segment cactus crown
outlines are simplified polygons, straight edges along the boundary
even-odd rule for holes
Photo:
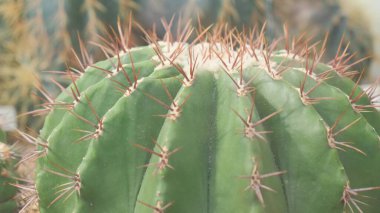
[[[87,66],[83,72],[73,69],[67,71],[73,83],[54,100],[43,92],[49,101],[38,114],[49,112],[39,138],[31,141],[39,147],[33,156],[38,158],[38,164],[36,184],[41,212],[240,212],[340,212],[344,210],[374,212],[380,207],[376,200],[366,199],[362,194],[380,199],[380,149],[379,145],[380,117],[369,89],[366,93],[346,76],[353,76],[345,64],[346,54],[336,56],[330,65],[319,63],[324,51],[317,52],[316,45],[308,45],[298,48],[296,39],[285,38],[284,50],[277,50],[278,41],[267,44],[263,31],[253,31],[243,35],[226,28],[195,30],[189,27],[173,36],[167,24],[168,32],[162,42],[145,32],[150,45],[130,49],[125,41],[128,36],[121,32],[118,39],[100,46],[109,59]]]

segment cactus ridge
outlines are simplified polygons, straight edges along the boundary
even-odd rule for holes
[[[192,42],[185,42],[193,30],[189,28],[176,40],[167,33],[163,41],[157,41],[153,35],[149,37],[151,45],[120,51],[116,56],[89,66],[80,76],[72,78],[73,82],[54,102],[37,142],[38,150],[43,151],[38,160],[36,184],[41,212],[249,212],[335,212],[352,211],[375,212],[379,208],[380,190],[380,148],[379,144],[380,120],[376,105],[370,97],[345,75],[346,69],[335,70],[332,66],[318,63],[323,53],[307,46],[303,49],[294,49],[295,44],[285,44],[285,50],[277,50],[276,44],[267,44],[262,33],[251,32],[252,37],[239,34],[234,31],[198,32]],[[376,199],[368,199],[362,195],[369,196]]]

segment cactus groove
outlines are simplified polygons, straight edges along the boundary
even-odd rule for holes
[[[331,66],[319,63],[323,53],[317,52],[314,48],[292,49],[295,45],[287,44],[285,50],[279,50],[263,41],[263,33],[252,33],[255,37],[246,37],[240,34],[220,31],[218,35],[207,32],[199,33],[194,41],[188,44],[184,39],[192,32],[190,28],[174,42],[168,34],[164,43],[150,36],[151,45],[121,51],[114,57],[88,67],[85,72],[73,78],[73,84],[50,105],[50,112],[38,139],[38,163],[36,184],[41,212],[136,212],[176,213],[197,212],[292,212],[377,212],[380,207],[380,118],[373,99],[359,88],[357,84],[346,77],[344,71],[335,71]]]

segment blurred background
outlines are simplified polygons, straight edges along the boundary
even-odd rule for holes
[[[380,74],[380,27],[380,1],[375,0],[230,0],[0,0],[0,129],[7,132],[7,142],[11,144],[19,140],[15,131],[18,129],[34,136],[43,125],[44,116],[33,116],[27,113],[39,108],[46,98],[54,97],[61,90],[56,84],[69,85],[70,79],[56,74],[70,67],[81,70],[81,66],[73,52],[77,52],[80,57],[80,49],[88,51],[87,63],[106,58],[95,44],[103,41],[101,37],[112,37],[112,28],[116,29],[118,20],[123,24],[127,24],[132,19],[140,23],[143,28],[150,30],[154,24],[158,36],[162,36],[165,31],[161,24],[161,17],[169,21],[175,15],[173,29],[191,19],[196,28],[199,21],[205,26],[227,23],[229,27],[244,31],[255,27],[259,29],[266,23],[266,35],[269,41],[284,36],[283,26],[286,25],[290,35],[303,37],[311,43],[322,40],[327,32],[329,35],[324,62],[329,63],[337,53],[341,54],[345,49],[354,56],[347,58],[347,64],[353,64],[352,71],[364,72],[361,84],[365,86],[379,78]],[[145,44],[142,33],[134,25],[129,42],[130,46]],[[20,169],[20,176],[32,178],[31,170],[33,162]],[[18,143],[20,155],[32,148],[25,143]],[[178,22],[180,16],[182,21]]]

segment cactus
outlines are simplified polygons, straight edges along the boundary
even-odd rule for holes
[[[120,51],[108,60],[95,63],[77,76],[71,73],[73,82],[67,90],[43,106],[50,112],[38,137],[34,142],[37,147],[33,157],[38,157],[38,166],[36,170],[36,191],[41,212],[213,212],[332,212],[353,211],[376,212],[380,207],[380,150],[379,144],[380,116],[370,95],[361,90],[358,85],[346,77],[348,71],[335,70],[330,66],[320,63],[323,51],[319,54],[314,47],[293,50],[296,45],[285,42],[285,50],[276,50],[276,44],[267,44],[262,33],[251,32],[258,37],[246,37],[239,33],[216,31],[221,34],[200,32],[192,43],[186,43],[186,37],[192,33],[190,28],[175,42],[168,33],[165,41],[157,41],[155,36],[149,37],[150,45]]]
[[[297,34],[311,30],[308,28],[304,28],[288,17],[294,17],[293,14],[304,14],[294,10],[296,3],[290,1],[275,1],[253,0],[249,1],[243,0],[211,0],[199,2],[195,0],[177,1],[167,0],[163,1],[139,0],[108,1],[104,0],[38,0],[34,1],[16,0],[5,0],[0,2],[0,26],[2,30],[0,34],[0,56],[1,68],[0,81],[4,82],[10,79],[16,79],[24,82],[28,79],[33,75],[39,76],[41,70],[62,68],[64,62],[74,63],[75,59],[70,53],[72,45],[77,50],[81,49],[77,37],[77,33],[87,41],[100,41],[96,34],[107,34],[107,26],[116,26],[118,16],[125,21],[129,18],[130,12],[133,11],[136,17],[145,27],[149,27],[163,17],[170,19],[177,11],[182,11],[185,18],[197,18],[192,11],[196,10],[195,14],[199,14],[203,25],[228,22],[230,27],[247,28],[263,24],[266,19],[274,37],[280,36],[282,21],[294,23],[290,28]],[[318,22],[321,16],[312,17],[305,25],[317,30],[317,36],[318,40],[328,31],[332,31],[330,44],[326,55],[330,58],[339,49],[337,45],[342,33],[346,32],[346,39],[340,49],[344,49],[349,40],[351,45],[350,52],[357,53],[351,63],[371,54],[371,38],[366,34],[367,30],[351,25],[349,20],[346,26],[346,19],[339,11],[339,4],[334,1],[324,1],[320,3],[309,4],[316,1],[304,0],[309,5],[324,5],[320,7],[315,7],[327,12],[328,21],[323,19],[326,26]],[[0,97],[0,102],[10,104],[16,102],[20,113],[30,110],[31,103],[36,104],[38,100],[25,101],[27,97],[31,97],[30,92],[33,84],[38,84],[38,79],[15,85],[15,81],[3,83],[0,89],[4,90]],[[51,79],[50,75],[45,74],[41,77],[42,83],[47,84],[46,79]],[[25,119],[19,122],[23,129],[30,122]],[[130,42],[142,42],[132,38]],[[356,66],[358,72],[362,66]],[[14,90],[15,86],[22,89]],[[95,59],[100,54],[94,54]],[[78,63],[76,68],[81,67]],[[339,19],[336,24],[337,15]],[[312,14],[322,14],[317,12]]]
[[[16,213],[35,212],[37,203],[35,202],[37,198],[34,193],[35,189],[34,182],[27,179],[28,174],[25,174],[29,171],[26,167],[32,165],[21,166],[19,165],[27,162],[33,154],[22,156],[23,150],[22,146],[16,143],[11,144],[6,142],[7,140],[7,134],[0,129],[0,212],[5,213]],[[30,139],[33,137],[24,133],[20,132],[23,139]],[[30,160],[28,163],[32,163]]]
[[[5,143],[6,139],[6,134],[0,128],[0,212],[9,213],[17,212],[18,207],[17,202],[14,198],[15,198],[17,193],[18,189],[10,184],[17,182],[11,177],[15,174],[14,168],[15,160],[15,155],[12,150],[10,146]]]

